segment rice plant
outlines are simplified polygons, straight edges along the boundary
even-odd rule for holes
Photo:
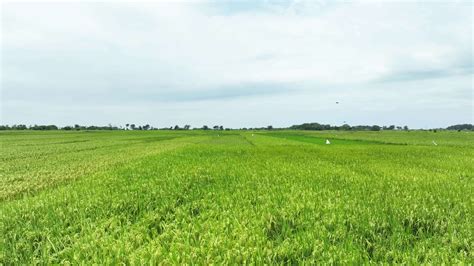
[[[298,264],[335,263],[339,264],[388,263],[473,264],[474,258],[474,134],[462,132],[344,132],[262,131],[256,132],[170,131],[60,132],[12,132],[0,132],[0,226],[2,241],[0,256],[0,264],[147,264],[152,263],[175,264]],[[438,146],[431,144],[434,138]]]

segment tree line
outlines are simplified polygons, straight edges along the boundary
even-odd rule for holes
[[[73,126],[66,126],[62,127],[55,125],[30,125],[28,126],[23,124],[7,125],[0,125],[0,130],[64,130],[68,131],[73,130],[192,130],[231,130],[231,128],[225,128],[221,125],[216,125],[212,127],[205,125],[199,128],[191,128],[191,125],[184,125],[182,128],[178,125],[167,127],[158,128],[148,125],[150,124],[140,125],[127,123],[125,126],[114,126],[110,124],[107,126],[85,126],[77,124]]]
[[[392,125],[388,126],[370,125],[361,125],[351,126],[347,124],[340,126],[333,126],[328,124],[310,123],[305,123],[282,128],[274,128],[274,126],[242,128],[225,128],[221,125],[210,126],[204,125],[201,127],[190,128],[192,126],[187,124],[181,127],[177,125],[169,127],[156,128],[148,124],[142,125],[137,125],[132,123],[128,123],[123,126],[114,126],[110,124],[106,126],[84,126],[77,124],[70,126],[61,127],[54,125],[30,125],[28,126],[23,124],[7,125],[0,125],[0,130],[63,130],[67,131],[78,130],[283,130],[287,129],[302,130],[311,130],[315,131],[330,130],[355,131],[360,131],[403,130],[407,131],[409,130],[408,126],[398,126]],[[430,129],[431,131],[444,130],[455,130],[459,131],[466,130],[474,131],[474,126],[471,124],[458,124],[443,128]]]
[[[54,125],[32,125],[28,126],[23,124],[19,124],[15,125],[0,125],[0,130],[67,130],[65,131],[72,130],[121,130],[121,128],[116,126],[108,125],[110,126],[81,126],[77,124],[73,126],[67,126],[61,127]]]
[[[404,127],[392,125],[388,126],[370,125],[361,125],[351,126],[347,124],[343,124],[342,126],[333,126],[328,124],[310,123],[303,123],[305,124],[291,126],[289,129],[308,130],[314,130],[318,131],[325,130],[343,130],[348,131],[352,130],[357,131],[369,131],[392,130],[409,130],[408,126],[402,126]]]
[[[453,125],[446,128],[448,130],[474,130],[474,125],[472,124],[459,124],[457,125]]]

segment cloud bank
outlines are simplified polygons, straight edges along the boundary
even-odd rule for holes
[[[473,61],[472,2],[400,2],[266,1],[216,1],[166,2],[157,3],[2,3],[1,124],[13,123],[102,124],[148,123],[159,127],[180,124],[191,124],[195,126],[221,124],[232,127],[275,125],[282,126],[311,121],[336,124],[398,124],[413,127],[436,127],[473,121]]]

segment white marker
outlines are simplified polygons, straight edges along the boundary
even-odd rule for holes
[[[436,146],[438,145],[433,139],[432,143]]]
[[[329,140],[327,138],[326,140],[326,144],[331,144]]]

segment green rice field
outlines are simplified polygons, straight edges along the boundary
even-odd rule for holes
[[[474,133],[447,131],[435,132],[421,131],[348,132],[336,131],[180,131],[0,131],[0,265],[46,264],[131,264],[135,265],[150,264],[376,264],[474,264]]]

